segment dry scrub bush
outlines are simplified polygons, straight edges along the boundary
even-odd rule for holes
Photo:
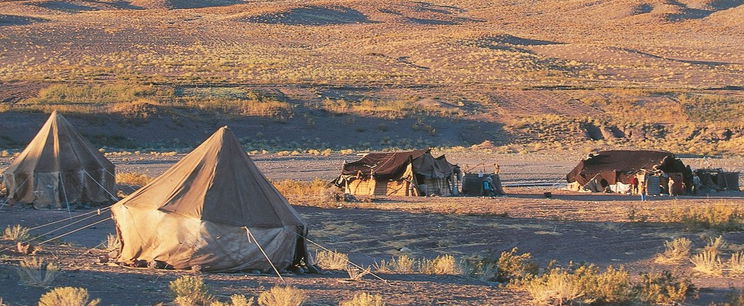
[[[378,263],[375,264],[375,270],[380,272],[384,272],[391,273],[391,272],[398,273],[413,273],[416,265],[417,265],[417,260],[413,259],[406,255],[402,255],[397,257],[392,258],[390,261],[382,260]]]
[[[616,269],[611,266],[604,272],[600,272],[598,268],[592,265],[581,265],[574,269],[568,269],[554,268],[539,276],[528,276],[524,282],[525,289],[532,295],[535,302],[542,304],[556,304],[560,305],[567,304],[620,304],[627,303],[633,299],[633,286],[628,273],[622,268]]]
[[[692,244],[691,240],[683,237],[682,238],[678,238],[671,241],[665,241],[665,251],[657,255],[654,261],[658,263],[669,264],[678,263],[688,259],[690,255],[690,251]]]
[[[707,275],[722,275],[723,265],[717,251],[713,249],[705,249],[700,253],[692,257],[691,261],[694,265],[693,270],[700,272]]]
[[[180,306],[203,305],[209,305],[214,301],[214,297],[209,293],[209,289],[206,285],[201,277],[185,275],[187,276],[182,276],[169,283],[169,287],[174,297],[174,303]]]
[[[3,232],[2,239],[8,240],[12,240],[18,242],[23,242],[27,240],[31,237],[29,228],[24,227],[20,225],[14,225],[12,226],[6,226]]]
[[[515,247],[508,252],[502,252],[496,263],[498,269],[498,273],[495,280],[499,282],[509,282],[521,280],[527,276],[537,274],[538,270],[538,266],[534,261],[530,253],[517,254],[518,248]]]
[[[243,295],[237,294],[230,296],[230,302],[226,303],[224,302],[216,301],[212,302],[209,306],[253,306],[254,304],[255,299],[256,298],[252,297],[249,298]]]
[[[348,259],[348,255],[340,252],[332,251],[319,250],[316,254],[316,262],[318,266],[324,269],[331,270],[344,270],[347,268],[349,260]]]
[[[40,287],[48,287],[54,280],[59,272],[59,270],[57,266],[51,263],[46,263],[40,258],[31,257],[29,258],[25,258],[20,262],[20,266],[16,268],[18,274],[21,282],[26,285]]]
[[[58,287],[60,288],[55,288],[41,296],[39,302],[38,301],[39,306],[95,306],[100,303],[100,299],[91,300],[87,290],[83,288],[65,287]]]
[[[690,229],[714,229],[724,231],[732,231],[741,229],[744,224],[744,210],[738,207],[720,204],[712,204],[695,206],[681,207],[674,207],[663,213],[661,217],[663,222],[670,222],[681,223]]]
[[[453,256],[449,255],[442,255],[437,257],[432,260],[422,260],[420,270],[422,273],[431,274],[454,275],[460,274],[462,270],[457,260]]]
[[[263,306],[298,306],[303,304],[306,298],[306,294],[302,290],[291,287],[284,287],[276,286],[267,291],[262,292],[259,296],[258,301],[258,305]]]
[[[144,186],[150,182],[153,178],[145,174],[129,172],[122,173],[116,173],[116,181],[118,184],[122,184],[136,186]]]
[[[339,304],[339,306],[381,306],[385,305],[382,296],[377,294],[372,294],[364,292],[361,292],[354,295],[351,299],[342,301]]]
[[[696,291],[689,280],[681,280],[668,271],[664,271],[660,273],[645,273],[641,274],[640,281],[634,287],[637,296],[637,300],[643,303],[658,304],[681,304],[689,293]]]
[[[723,238],[723,236],[719,236],[715,238],[710,238],[708,239],[708,243],[704,249],[705,251],[710,250],[711,252],[720,253],[721,250],[725,247],[727,243],[726,242]]]

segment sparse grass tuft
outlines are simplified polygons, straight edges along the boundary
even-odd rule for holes
[[[360,292],[355,294],[352,299],[342,301],[338,304],[341,306],[381,306],[385,305],[382,296],[377,294],[372,294],[364,292]]]
[[[359,281],[363,279],[363,277],[371,273],[371,268],[369,267],[362,269],[361,269],[354,267],[347,267],[346,269],[347,273],[349,276],[349,280],[354,281]]]
[[[657,255],[654,262],[665,264],[672,264],[681,262],[689,258],[692,244],[691,240],[683,237],[682,238],[678,238],[671,241],[665,241],[665,251]]]
[[[722,275],[723,265],[717,251],[713,249],[705,249],[700,253],[692,257],[691,261],[694,265],[693,270],[700,272],[706,275],[714,275],[718,276]]]
[[[65,287],[58,287],[60,288],[55,288],[41,296],[39,303],[38,301],[39,306],[95,306],[100,303],[100,299],[91,300],[87,290],[83,288]]]
[[[395,273],[413,273],[416,265],[417,265],[417,260],[413,259],[406,255],[402,255],[397,257],[392,258],[390,261],[382,260],[379,263],[375,264],[375,270],[380,272]]]
[[[523,283],[525,288],[532,296],[536,303],[543,304],[622,304],[627,303],[634,298],[633,287],[629,274],[623,268],[617,269],[611,266],[604,272],[600,272],[596,266],[590,265],[581,265],[575,268],[564,269],[554,268],[539,276],[528,276]]]
[[[243,295],[237,294],[230,296],[230,302],[226,302],[214,301],[208,306],[253,306],[255,301],[255,300],[254,296],[249,298]]]
[[[24,242],[31,237],[29,228],[24,227],[20,225],[14,225],[12,226],[8,226],[4,229],[2,239],[8,240],[12,240],[18,242]]]
[[[106,240],[101,243],[103,249],[110,252],[119,250],[121,243],[117,235],[115,234],[108,234]]]
[[[739,251],[741,252],[732,253],[731,257],[728,262],[729,274],[737,276],[744,275],[744,252]]]
[[[170,282],[169,287],[174,297],[174,303],[179,306],[196,305],[209,305],[214,301],[214,297],[209,293],[209,289],[206,285],[201,277],[186,275],[180,277],[175,280]]]
[[[580,302],[579,298],[583,297],[585,293],[579,285],[574,276],[567,271],[556,269],[534,279],[529,280],[524,288],[529,292],[536,304],[551,305],[557,305],[572,304],[575,302]]]
[[[276,286],[267,291],[262,292],[259,296],[258,301],[258,305],[263,306],[298,306],[303,304],[306,298],[306,294],[302,290],[292,287],[286,287]]]
[[[42,259],[34,257],[29,258],[25,258],[20,262],[20,266],[16,268],[16,270],[20,278],[21,283],[31,286],[42,287],[48,287],[54,280],[60,271],[57,266],[51,263],[45,263]]]
[[[442,255],[430,260],[424,260],[421,262],[421,266],[420,270],[422,273],[431,274],[456,275],[460,274],[462,270],[457,260],[453,256],[449,255]]]
[[[345,270],[348,265],[348,255],[341,252],[320,250],[321,251],[316,252],[316,262],[318,266],[324,269],[331,270]]]
[[[311,181],[307,181],[293,180],[291,179],[275,181],[272,182],[274,186],[279,192],[290,200],[303,199],[310,197],[321,197],[327,189],[328,184],[329,183],[321,179],[317,178]]]

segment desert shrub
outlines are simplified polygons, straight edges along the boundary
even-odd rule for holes
[[[506,251],[501,253],[497,261],[498,272],[496,277],[496,281],[501,282],[510,282],[520,280],[529,275],[537,274],[538,270],[538,266],[534,261],[530,253],[526,253],[518,254],[518,248],[514,248],[506,253]]]
[[[342,301],[338,304],[341,306],[381,306],[385,305],[382,296],[377,294],[372,294],[364,292],[361,292],[354,295],[351,299]]]
[[[326,190],[328,184],[329,183],[321,179],[317,178],[311,181],[307,181],[293,180],[291,179],[275,181],[272,182],[275,188],[283,195],[288,198],[297,198],[318,197],[322,195]]]
[[[744,210],[735,206],[719,204],[711,204],[694,206],[680,207],[673,207],[662,214],[662,221],[667,222],[683,223],[688,229],[714,229],[724,231],[733,231],[741,229],[744,224]]]
[[[46,287],[50,285],[54,280],[59,272],[59,270],[57,266],[51,263],[45,263],[42,259],[34,257],[29,257],[22,260],[16,270],[19,276],[21,283],[31,286]]]
[[[678,238],[671,241],[665,241],[665,251],[661,253],[656,256],[655,261],[659,263],[669,264],[681,262],[689,258],[692,244],[691,240],[683,237],[682,238]]]
[[[629,275],[623,268],[617,269],[611,266],[603,273],[594,265],[581,265],[577,267],[571,267],[566,269],[554,268],[539,276],[529,275],[523,280],[523,286],[532,296],[535,302],[542,304],[572,304],[576,303],[585,304],[620,304],[627,303],[634,298],[633,286]]]
[[[689,280],[681,280],[668,271],[664,271],[660,273],[641,273],[639,282],[635,284],[634,289],[636,291],[637,299],[641,302],[655,304],[679,304],[683,302],[688,294],[696,291]]]
[[[481,280],[486,281],[495,281],[498,274],[498,265],[497,260],[489,259],[473,258],[469,258],[471,259],[466,259],[461,262],[462,274],[471,277]]]
[[[263,306],[298,306],[303,304],[306,298],[306,294],[302,290],[292,287],[287,287],[275,286],[269,290],[261,293],[258,298],[258,305]]]
[[[731,275],[744,275],[744,252],[737,252],[732,254],[730,259],[727,264]]]
[[[146,174],[129,172],[125,172],[123,173],[116,173],[116,181],[118,184],[122,184],[136,186],[144,186],[154,179]]]
[[[29,228],[24,227],[20,225],[15,225],[11,226],[8,226],[4,229],[2,239],[15,241],[19,242],[23,242],[27,240],[31,237]]]
[[[55,288],[41,296],[39,302],[38,301],[39,306],[94,306],[100,304],[100,299],[91,300],[87,290],[83,288],[65,287],[58,287],[60,288]]]
[[[321,268],[331,270],[345,270],[348,265],[348,255],[341,252],[320,250],[321,251],[316,252],[316,262]]]
[[[693,270],[694,270],[707,275],[721,275],[722,273],[723,265],[717,251],[714,249],[705,249],[700,253],[692,257],[691,261],[694,265]]]
[[[555,269],[548,272],[539,277],[528,280],[525,286],[526,291],[531,295],[535,303],[540,304],[562,305],[577,302],[585,294],[570,272],[559,269]]]
[[[462,273],[458,262],[453,256],[449,255],[442,255],[430,260],[422,260],[421,265],[420,272],[428,274],[443,274],[456,275]]]
[[[201,277],[186,275],[178,278],[169,283],[169,287],[174,297],[174,303],[181,306],[200,305],[209,305],[215,298],[209,293],[209,289]]]
[[[230,296],[230,302],[226,302],[228,303],[217,301],[211,302],[210,306],[253,306],[255,298],[251,297],[249,298],[243,295],[237,294]]]
[[[263,101],[257,100],[255,101],[240,101],[240,106],[241,114],[249,116],[276,118],[284,120],[289,119],[293,116],[293,108],[291,104],[281,101]]]
[[[723,236],[719,236],[715,238],[710,238],[708,239],[708,243],[704,249],[704,250],[708,250],[717,254],[725,247],[727,243],[726,242],[723,238]]]
[[[375,264],[375,270],[381,272],[409,273],[413,273],[416,265],[417,265],[417,261],[406,255],[402,255],[397,257],[393,257],[390,261],[382,260],[379,263]]]

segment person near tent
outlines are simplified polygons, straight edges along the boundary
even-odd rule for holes
[[[668,190],[669,196],[675,196],[676,194],[674,189],[675,181],[670,177],[668,177]]]
[[[639,190],[638,191],[639,183],[638,178],[634,175],[631,179],[630,183],[631,183],[632,192],[633,194],[637,194]]]
[[[493,196],[496,194],[494,190],[493,185],[492,179],[489,175],[487,178],[482,181],[482,183],[483,195],[488,196]]]
[[[695,174],[696,175],[693,175],[692,183],[693,181],[692,188],[692,192],[693,194],[697,194],[699,189],[700,189],[701,184],[701,180],[699,176]]]

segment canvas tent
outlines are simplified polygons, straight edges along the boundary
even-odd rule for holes
[[[612,190],[625,192],[629,187],[632,178],[639,175],[660,174],[674,175],[678,174],[682,176],[686,185],[690,187],[692,176],[690,169],[686,166],[670,152],[645,150],[611,150],[596,153],[581,161],[566,177],[570,189],[591,191],[595,192],[604,191],[606,187]]]
[[[337,186],[344,188],[345,193],[357,195],[395,195],[404,196],[427,195],[440,195],[444,196],[453,194],[456,190],[459,170],[458,166],[448,162],[444,155],[436,158],[432,156],[430,149],[409,151],[370,153],[363,156],[360,160],[344,164],[340,176],[334,181]]]
[[[25,149],[11,164],[3,173],[3,182],[7,189],[9,199],[23,203],[31,203],[37,208],[59,208],[74,203],[100,203],[112,201],[115,186],[114,165],[89,143],[62,115],[54,111],[41,129]]]
[[[198,267],[203,271],[228,272],[247,270],[267,270],[272,268],[270,262],[281,270],[304,262],[310,265],[304,237],[307,233],[307,227],[287,201],[263,175],[243,150],[235,136],[227,127],[223,127],[194,150],[156,179],[111,207],[121,245],[117,262],[127,265],[136,265],[143,262],[150,264],[157,263],[170,268],[183,269]]]

